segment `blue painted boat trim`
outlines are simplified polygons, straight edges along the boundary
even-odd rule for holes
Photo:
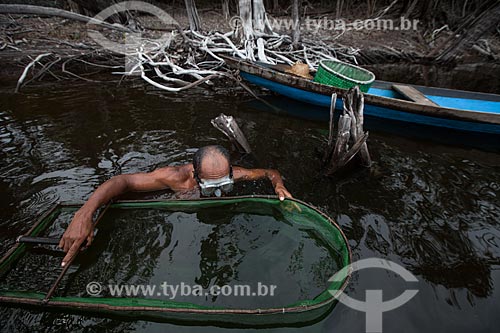
[[[365,104],[364,114],[368,116],[389,119],[403,122],[420,124],[437,127],[442,127],[470,132],[478,132],[492,134],[500,134],[500,125],[472,122],[421,115],[368,104]],[[324,112],[328,112],[330,105],[330,96],[320,94],[303,90],[282,84],[248,73],[240,72],[240,75],[246,80],[254,84],[268,89],[284,96],[310,104],[326,108]],[[369,93],[381,94],[378,96],[392,97],[385,94],[393,94],[389,90],[372,88]],[[343,107],[341,98],[337,100],[335,108],[339,110]],[[448,98],[452,100],[457,98]],[[490,101],[482,101],[486,103]]]
[[[491,101],[475,99],[459,98],[426,94],[425,96],[440,106],[448,108],[451,108],[463,110],[477,111],[484,112],[500,114],[500,102]],[[381,96],[389,98],[404,99],[399,93],[391,89],[383,89],[371,87],[367,93],[372,95]]]

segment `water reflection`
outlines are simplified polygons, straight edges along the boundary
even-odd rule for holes
[[[75,86],[42,88],[16,95],[1,91],[0,107],[0,252],[4,253],[18,235],[26,231],[39,213],[56,201],[82,201],[99,184],[117,173],[149,171],[157,167],[189,162],[196,147],[228,141],[210,125],[210,120],[223,112],[236,117],[255,152],[252,157],[239,161],[244,167],[269,167],[281,170],[291,194],[319,207],[339,222],[352,245],[354,258],[381,257],[400,263],[419,277],[420,295],[394,315],[406,331],[447,330],[446,322],[454,322],[454,331],[487,330],[500,324],[494,312],[499,307],[500,263],[500,155],[467,148],[443,146],[426,141],[410,140],[371,130],[369,144],[375,166],[369,171],[358,171],[333,180],[320,177],[319,163],[326,127],[325,123],[262,112],[245,101],[247,96],[215,92],[214,98],[198,91],[173,96],[132,86]],[[5,330],[51,330],[59,327],[97,329],[104,327],[112,331],[173,328],[177,331],[204,331],[200,328],[134,322],[6,308],[0,309],[0,322],[8,322]],[[236,278],[230,266],[217,265],[223,255],[237,266],[240,254],[233,251],[230,244],[220,243],[220,235],[226,231],[222,226],[210,224],[213,233],[204,238],[198,282],[208,285]],[[337,307],[330,316],[314,326],[302,330],[363,330],[365,320],[351,310]],[[235,194],[272,194],[272,188],[265,182],[237,184]],[[354,278],[349,291],[354,298],[364,299],[363,279]],[[148,246],[153,246],[158,233],[169,235],[165,225],[163,230],[152,229],[147,232]],[[397,277],[385,276],[379,280],[387,288],[399,287]],[[162,192],[153,194],[133,194],[134,198],[169,197],[172,193]],[[288,268],[292,272],[300,272],[303,263],[299,260]],[[232,235],[236,243],[245,240],[245,232]],[[128,248],[118,249],[126,259]],[[207,250],[218,247],[217,254]],[[434,320],[426,319],[430,312]]]

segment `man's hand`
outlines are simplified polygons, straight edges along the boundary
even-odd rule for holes
[[[76,212],[72,221],[63,235],[58,246],[67,253],[62,262],[63,267],[74,257],[85,240],[87,240],[87,247],[91,243],[93,236],[93,228],[92,217],[95,211],[113,198],[129,191],[152,191],[161,190],[169,187],[173,189],[186,187],[186,182],[191,179],[192,171],[192,165],[188,164],[183,166],[169,167],[161,168],[149,173],[140,173],[114,176],[96,189],[84,206]]]
[[[84,241],[87,240],[87,247],[92,242],[93,234],[92,212],[81,207],[75,214],[72,221],[63,235],[59,243],[59,247],[63,249],[66,255],[63,259],[61,266],[64,267],[77,253]]]
[[[280,184],[279,184],[275,186],[275,192],[278,196],[280,200],[281,201],[282,201],[286,198],[293,198],[292,196],[285,187],[284,185]]]

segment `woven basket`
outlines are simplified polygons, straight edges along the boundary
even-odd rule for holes
[[[348,89],[357,85],[358,85],[362,92],[367,92],[375,79],[375,75],[371,72],[358,66],[338,61],[328,60],[322,60],[319,66],[316,74],[314,78],[314,82],[337,87],[344,89]]]

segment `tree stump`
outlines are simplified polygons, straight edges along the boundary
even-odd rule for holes
[[[363,123],[364,97],[357,86],[348,90],[343,100],[343,111],[339,118],[338,125],[337,135],[335,143],[333,139],[334,135],[334,119],[335,105],[337,97],[335,93],[331,95],[330,120],[328,142],[323,159],[326,175],[332,175],[340,169],[344,168],[357,154],[363,166],[367,167],[371,167],[371,160],[366,141],[368,137],[368,133],[363,131]]]

